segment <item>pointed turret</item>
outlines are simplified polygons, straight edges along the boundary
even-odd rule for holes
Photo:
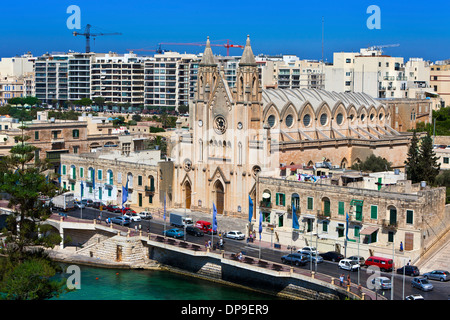
[[[208,35],[207,40],[205,50],[201,61],[199,65],[204,66],[217,66],[211,47],[209,37]]]
[[[241,58],[239,64],[241,66],[257,66],[256,61],[251,47],[249,35],[248,34],[246,44]]]

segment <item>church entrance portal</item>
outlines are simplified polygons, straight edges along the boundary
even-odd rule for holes
[[[224,208],[224,188],[222,182],[218,180],[214,185],[215,199],[215,203],[218,215],[219,214],[223,214]]]

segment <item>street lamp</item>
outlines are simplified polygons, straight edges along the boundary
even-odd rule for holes
[[[187,203],[186,205],[187,199],[191,198],[191,196],[196,194],[196,192],[191,193],[189,196],[185,197],[184,214],[184,219],[183,223],[184,229],[184,241],[186,241],[186,215],[187,207],[186,209]]]

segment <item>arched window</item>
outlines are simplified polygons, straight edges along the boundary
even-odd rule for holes
[[[200,138],[199,143],[199,161],[203,161],[203,142]]]
[[[242,144],[240,141],[238,144],[238,165],[242,165],[243,160],[242,149]]]
[[[132,173],[128,173],[127,176],[128,186],[129,188],[133,188],[133,177]]]
[[[110,185],[113,185],[113,172],[110,168],[107,172],[107,176],[108,182]]]

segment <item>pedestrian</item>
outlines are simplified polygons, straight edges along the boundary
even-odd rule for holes
[[[137,231],[137,227],[139,226],[135,225],[135,230],[136,236],[138,232]]]
[[[350,286],[351,284],[351,282],[350,273],[347,277],[347,286]]]
[[[205,249],[208,249],[208,241],[205,241]]]
[[[239,252],[238,256],[238,260],[241,261],[243,260],[243,256],[242,252],[243,251]]]
[[[208,248],[212,248],[211,247],[212,243],[211,245],[211,240],[209,240],[208,243]]]
[[[400,251],[403,252],[403,244],[401,240],[400,245]]]
[[[340,279],[339,277],[340,281],[340,286],[342,287],[344,283],[344,274],[341,274]]]

